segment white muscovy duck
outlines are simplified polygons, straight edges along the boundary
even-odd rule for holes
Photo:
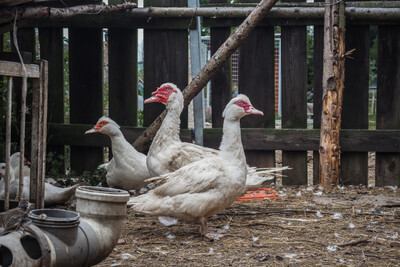
[[[98,132],[107,135],[111,138],[112,146],[111,144],[113,157],[108,164],[104,165],[107,172],[106,179],[109,186],[119,188],[126,190],[130,190],[134,189],[137,196],[139,193],[141,188],[148,184],[144,181],[151,177],[148,171],[146,163],[146,155],[139,152],[125,139],[118,124],[110,118],[103,116],[98,121],[94,127],[86,132],[85,134],[96,133]]]
[[[145,100],[144,103],[158,102],[166,105],[167,114],[163,121],[161,126],[153,140],[147,155],[147,166],[150,173],[153,177],[172,172],[190,163],[218,154],[218,150],[197,145],[192,143],[182,142],[179,137],[180,125],[180,115],[184,107],[184,100],[180,89],[175,85],[171,83],[164,83],[156,91],[152,93],[152,97]],[[244,193],[248,190],[257,189],[266,181],[271,180],[276,176],[281,176],[279,172],[289,167],[275,168],[258,168],[248,166],[247,173],[246,185]]]
[[[64,203],[70,199],[73,196],[78,185],[66,188],[63,188],[55,186],[46,182],[45,184],[44,201],[45,206],[51,206]],[[14,199],[17,197],[19,190],[19,178],[15,178],[15,169],[10,167],[10,182],[9,193],[10,199]],[[4,179],[2,179],[5,175],[6,163],[0,163],[0,200],[5,198],[5,183]],[[30,176],[23,176],[24,182],[22,197],[29,199]],[[19,165],[15,167],[19,169]]]
[[[14,152],[10,157],[10,165],[12,169],[13,167],[14,173],[16,178],[19,178],[20,168],[19,170],[20,162],[20,152]],[[24,157],[24,163],[23,172],[23,176],[30,176],[30,169],[28,165],[31,163]]]
[[[201,224],[200,233],[208,238],[214,238],[215,234],[207,232],[207,218],[223,210],[231,204],[237,197],[243,193],[246,181],[247,169],[245,156],[241,140],[240,119],[245,116],[251,114],[263,115],[263,113],[252,106],[247,96],[243,95],[238,95],[228,103],[223,113],[224,120],[222,141],[219,150],[214,151],[204,158],[188,164],[173,172],[149,179],[147,180],[160,185],[147,193],[147,194],[131,198],[128,203],[135,210],[149,215],[160,216],[166,216],[199,223]]]

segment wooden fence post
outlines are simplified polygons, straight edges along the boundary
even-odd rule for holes
[[[339,184],[340,165],[340,148],[339,137],[341,122],[342,101],[344,84],[345,42],[345,28],[344,5],[343,1],[332,4],[331,0],[326,0],[324,27],[325,31],[324,36],[324,55],[323,78],[323,101],[321,121],[320,144],[319,153],[320,151],[320,178],[321,184],[325,187]]]

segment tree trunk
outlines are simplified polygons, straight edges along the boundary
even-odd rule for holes
[[[323,89],[323,101],[321,121],[320,144],[319,152],[320,154],[320,182],[325,188],[339,184],[340,164],[340,150],[339,135],[341,122],[342,99],[344,86],[345,50],[345,21],[344,12],[345,6],[343,0],[333,5],[330,0],[326,0],[326,4],[324,26],[324,52],[323,77],[322,81]]]
[[[196,77],[194,77],[190,83],[183,91],[185,106],[186,107],[189,103],[202,89],[221,66],[226,59],[235,52],[235,51],[264,16],[275,4],[278,0],[262,0],[243,22],[240,26],[238,26],[235,30],[204,66]],[[152,140],[161,125],[162,121],[166,114],[165,110],[146,130],[133,144],[138,151],[145,151],[149,147]]]

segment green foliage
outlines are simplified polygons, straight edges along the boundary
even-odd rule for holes
[[[75,184],[79,181],[80,184],[87,185],[96,186],[100,184],[106,184],[106,170],[103,168],[97,169],[93,171],[84,171],[81,176],[78,177],[78,181],[73,178],[77,176],[72,172],[66,173],[64,167],[64,162],[65,158],[64,155],[56,155],[51,152],[49,152],[46,159],[47,165],[46,164],[47,170],[46,176],[55,179],[58,184],[62,186],[70,186]]]
[[[138,110],[138,121],[137,123],[138,127],[143,127],[143,119],[144,115],[143,110]]]
[[[64,87],[64,92],[65,94],[64,99],[65,99],[64,103],[65,117],[64,115],[65,123],[69,123],[70,119],[70,100],[69,93],[70,95],[69,84],[69,39],[65,37],[64,38]]]
[[[99,168],[101,169],[96,169],[96,170],[92,172],[90,171],[84,171],[82,174],[79,178],[80,181],[87,185],[96,186],[100,184],[104,185],[105,183],[106,185],[106,170],[103,168]]]

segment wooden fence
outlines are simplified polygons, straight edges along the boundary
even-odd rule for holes
[[[71,166],[74,171],[92,170],[103,161],[103,146],[109,146],[110,142],[106,136],[98,135],[85,136],[84,132],[91,127],[103,113],[103,28],[108,28],[109,82],[109,115],[120,124],[127,139],[133,142],[145,128],[137,128],[137,29],[144,28],[144,99],[163,82],[172,82],[183,88],[188,84],[188,29],[194,27],[195,20],[190,17],[153,17],[112,14],[111,20],[102,16],[90,15],[55,21],[33,21],[31,26],[39,28],[40,57],[49,61],[48,150],[64,153],[64,145],[71,145]],[[318,158],[322,87],[323,16],[289,18],[267,16],[240,48],[239,61],[239,92],[247,94],[255,106],[264,112],[264,117],[249,117],[242,120],[242,137],[249,164],[261,167],[275,166],[275,150],[282,150],[282,164],[292,167],[283,179],[283,184],[307,184],[307,151],[314,151],[314,183],[318,183]],[[356,49],[351,58],[346,60],[346,74],[342,120],[341,143],[341,179],[344,184],[368,184],[368,152],[376,151],[376,186],[400,185],[400,19],[346,19],[346,50]],[[226,62],[222,68],[211,80],[212,118],[213,128],[204,130],[204,145],[217,148],[221,139],[222,111],[232,94],[230,62]],[[377,99],[376,130],[368,130],[368,111],[370,24],[378,26]],[[204,27],[210,27],[212,54],[225,41],[234,27],[240,24],[244,17],[204,16],[202,22]],[[277,26],[281,33],[282,129],[275,129],[274,46],[274,35]],[[313,129],[307,129],[307,27],[313,24],[314,40]],[[69,68],[70,124],[64,124],[64,83],[63,28],[69,28]],[[35,41],[33,27],[18,30],[24,51],[32,51],[32,45]],[[163,105],[153,104],[144,106],[144,126],[148,126],[163,110]],[[145,0],[145,6],[183,7],[187,4],[185,0]],[[191,140],[191,132],[183,129],[182,138],[187,141]],[[182,116],[182,129],[187,128],[187,111]],[[211,0],[211,5],[228,2],[223,0]]]

